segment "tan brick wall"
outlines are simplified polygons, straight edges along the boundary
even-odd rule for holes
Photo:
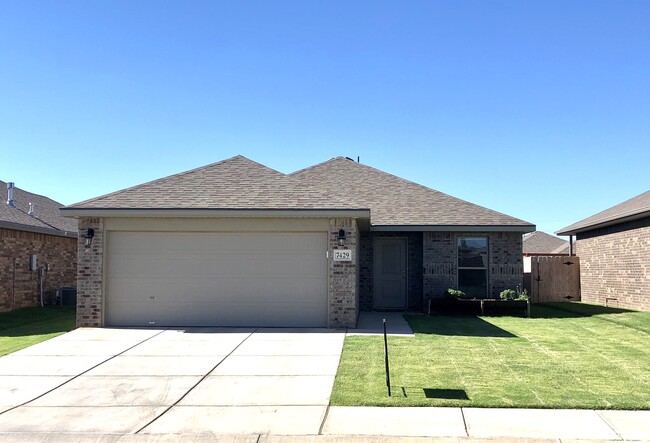
[[[4,229],[0,229],[0,312],[39,305],[40,294],[38,272],[29,270],[29,261],[31,253],[37,255],[37,263],[39,267],[49,264],[50,270],[46,273],[44,281],[44,293],[48,294],[62,287],[76,287],[76,276],[77,260],[76,247],[77,239],[23,231]]]
[[[79,223],[79,230],[80,234],[77,247],[79,258],[79,264],[77,276],[78,281],[76,322],[78,327],[92,327],[103,326],[103,262],[104,238],[103,219],[93,218],[80,218]],[[84,244],[84,236],[88,228],[94,229],[94,237],[91,247],[86,248]]]
[[[328,324],[329,328],[352,328],[356,327],[359,308],[359,285],[358,274],[359,252],[359,235],[356,220],[347,218],[330,219],[329,252],[329,303]],[[352,249],[352,262],[333,262],[333,249]],[[343,247],[338,245],[338,233],[340,229],[345,229],[347,238]]]
[[[617,226],[604,228],[577,236],[576,250],[581,262],[581,297],[583,302],[603,305],[607,304],[630,309],[650,311],[650,218]]]

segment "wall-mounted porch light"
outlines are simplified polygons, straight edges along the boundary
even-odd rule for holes
[[[92,245],[92,241],[94,237],[95,234],[94,229],[90,228],[88,228],[85,237],[85,242],[84,244],[86,248],[88,248]]]
[[[343,246],[346,239],[346,233],[344,229],[340,229],[338,233],[338,242],[340,246]]]

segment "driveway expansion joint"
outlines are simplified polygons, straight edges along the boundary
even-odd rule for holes
[[[130,347],[114,355],[112,355],[108,358],[85,370],[73,376],[64,382],[57,386],[25,402],[12,407],[4,411],[0,411],[0,415],[4,414],[20,407],[26,406],[30,403],[35,401],[71,382],[72,381],[77,379],[92,370],[117,357],[151,339],[165,332],[169,328],[163,328],[160,332],[144,339]]]
[[[171,405],[167,407],[164,411],[145,424],[145,425],[140,427],[134,434],[138,434],[157,420],[164,416],[168,412],[174,407],[176,406],[185,398],[202,382],[224,361],[230,356],[260,328],[256,328],[251,332],[236,346],[223,358],[219,360],[216,364],[179,398]]]

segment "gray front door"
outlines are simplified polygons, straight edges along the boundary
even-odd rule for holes
[[[406,296],[407,292],[406,287],[407,282],[406,275],[406,239],[402,238],[375,238],[373,247],[374,253],[373,263],[374,275],[374,309],[406,309]]]

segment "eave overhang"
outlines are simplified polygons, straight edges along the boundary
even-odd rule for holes
[[[228,209],[217,209],[201,208],[197,209],[175,208],[141,208],[135,209],[129,208],[125,209],[117,208],[64,208],[60,209],[62,216],[67,217],[181,217],[305,217],[332,218],[342,217],[359,218],[370,218],[370,209]]]
[[[75,238],[78,236],[78,233],[74,231],[63,231],[51,228],[40,227],[22,224],[3,221],[0,221],[0,228],[12,230],[29,232],[49,235],[62,237]]]
[[[571,226],[555,232],[556,235],[568,236],[586,232],[631,221],[650,217],[650,211],[645,211],[643,212],[629,215],[594,223],[584,226],[579,226],[575,228],[571,228]]]
[[[372,225],[369,231],[400,232],[517,232],[526,233],[536,231],[536,225],[460,225]]]

